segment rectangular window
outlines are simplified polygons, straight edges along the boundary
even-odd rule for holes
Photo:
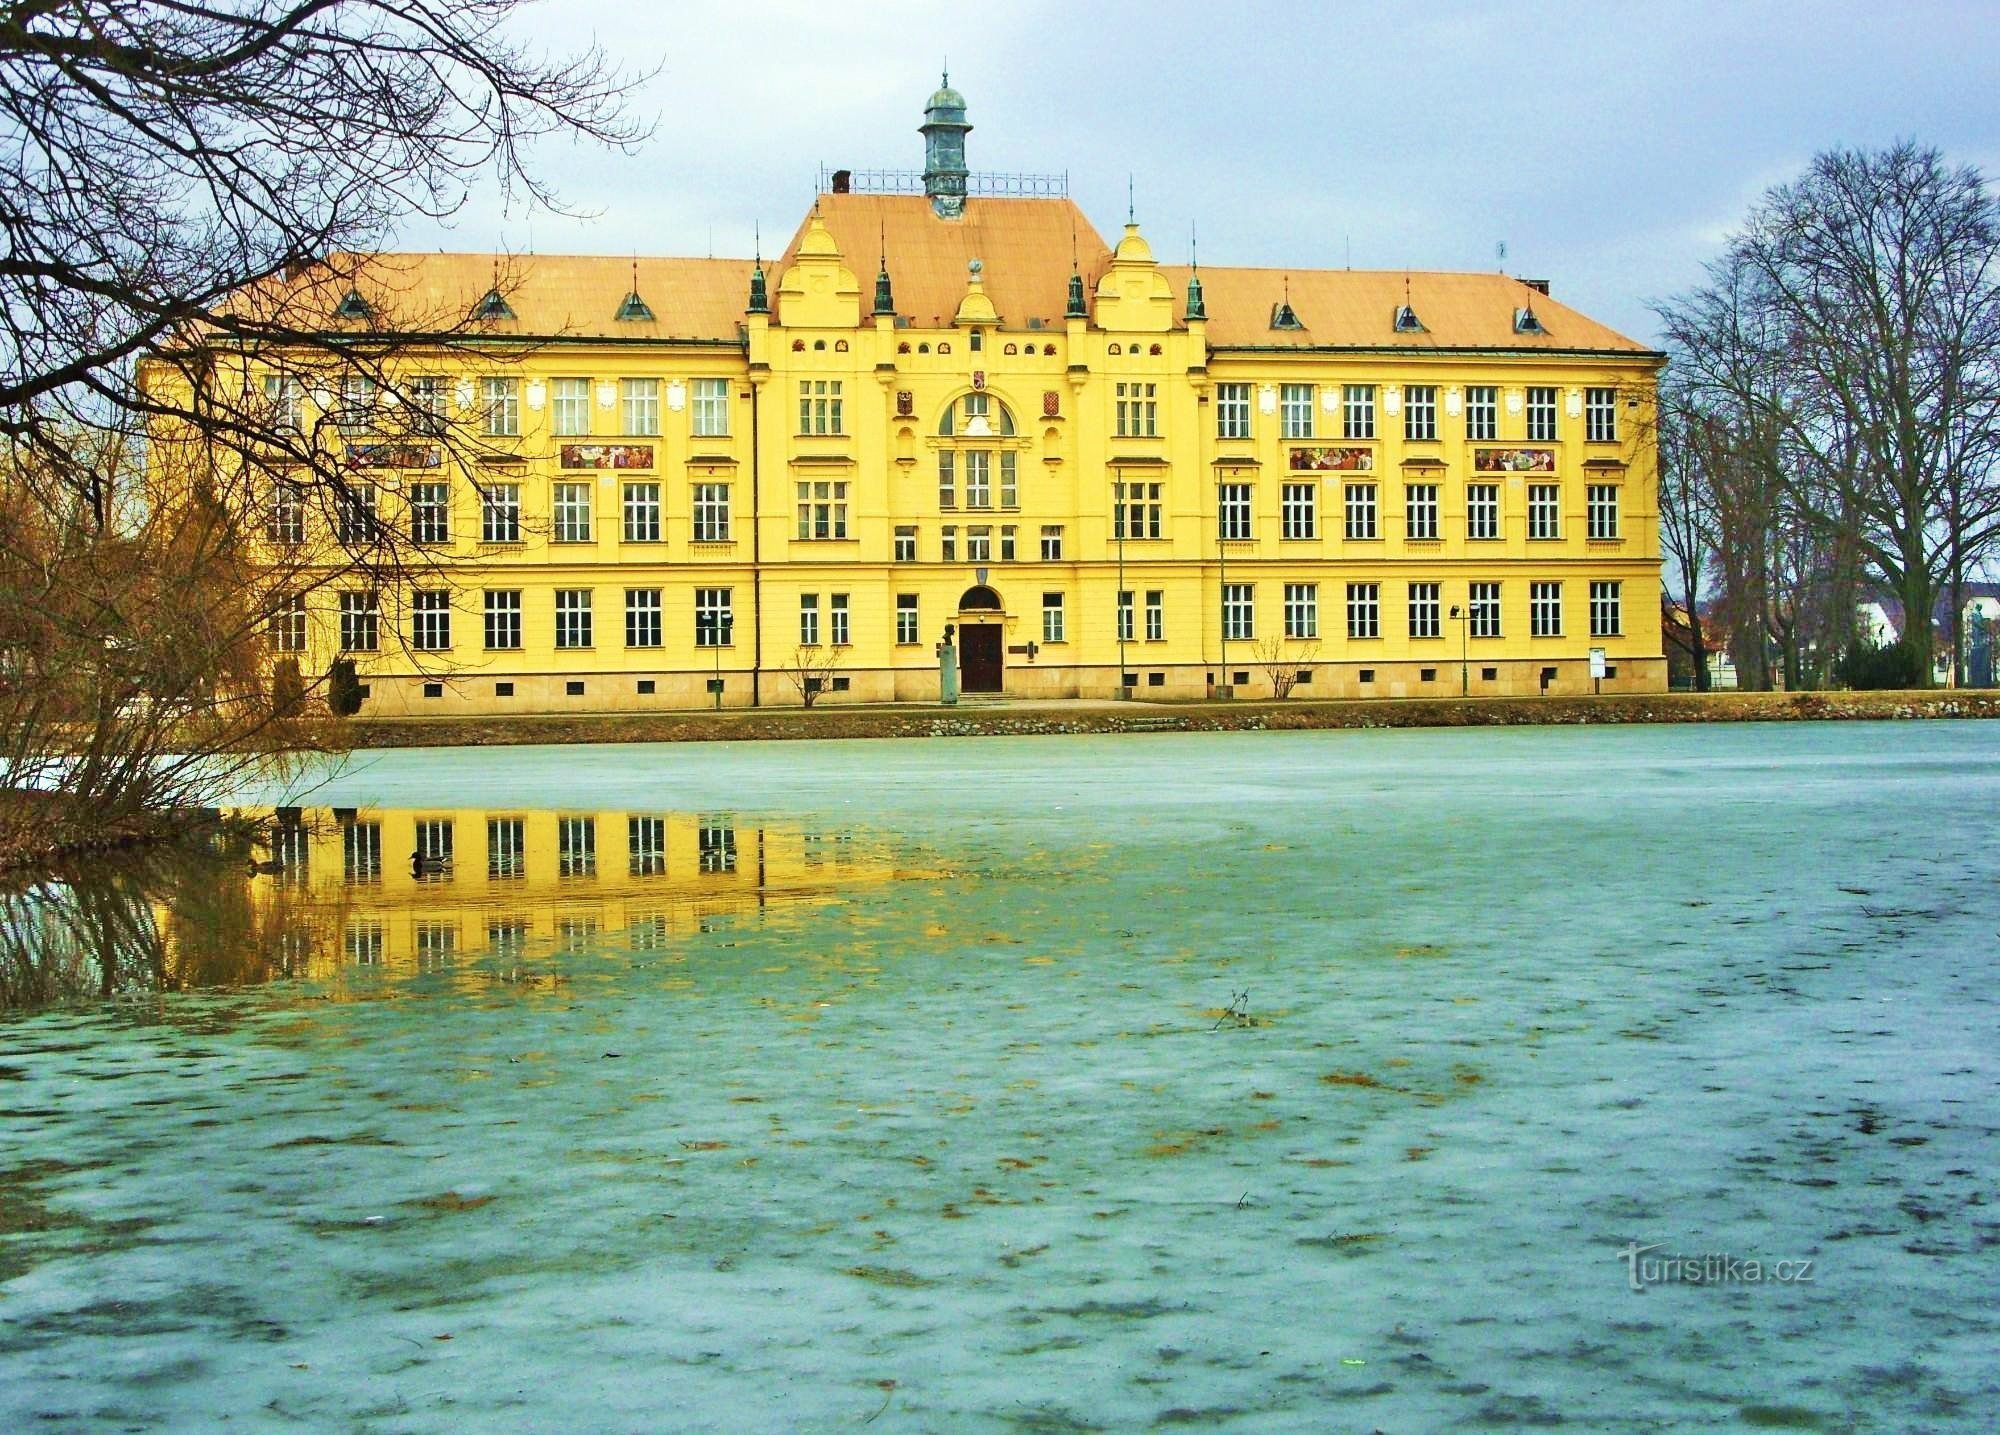
[[[1378,522],[1377,484],[1372,483],[1350,483],[1345,485],[1345,536],[1349,541],[1375,540],[1379,535]]]
[[[1531,441],[1555,441],[1558,435],[1557,420],[1557,389],[1551,386],[1529,386],[1526,391],[1527,438]]]
[[[337,422],[339,428],[345,434],[353,435],[367,432],[374,424],[377,402],[375,379],[371,375],[351,372],[343,375],[341,401]]]
[[[520,403],[519,380],[509,377],[487,377],[482,382],[482,417],[484,434],[494,437],[507,437],[518,436],[520,432]]]
[[[516,818],[489,818],[487,823],[488,880],[510,880],[524,878],[526,869],[525,864],[524,819]]]
[[[552,538],[554,542],[583,543],[592,540],[592,485],[588,483],[558,482],[552,486]]]
[[[656,648],[662,646],[662,617],[661,590],[654,588],[625,590],[625,605],[626,647],[631,648]]]
[[[415,824],[415,850],[427,875],[441,877],[448,873],[454,861],[455,824],[449,819],[420,819]]]
[[[628,874],[633,877],[651,877],[664,875],[666,868],[666,819],[658,816],[628,816]]]
[[[1496,386],[1469,386],[1466,390],[1466,436],[1468,440],[1490,441],[1497,439],[1498,390]]]
[[[1218,486],[1218,537],[1225,541],[1249,541],[1252,535],[1251,520],[1251,485],[1242,483],[1223,483]]]
[[[901,563],[917,561],[917,528],[913,525],[897,526],[894,532],[894,561]]]
[[[521,592],[517,590],[487,590],[484,595],[484,629],[485,647],[490,650],[515,650],[522,648],[521,605]]]
[[[1133,641],[1135,636],[1134,611],[1134,596],[1131,590],[1120,590],[1116,596],[1115,628],[1117,640],[1123,642]]]
[[[661,541],[661,485],[657,482],[628,482],[623,485],[623,540],[629,543]]]
[[[1063,527],[1059,525],[1043,525],[1041,531],[1040,554],[1043,561],[1061,561],[1063,553]]]
[[[1502,636],[1500,596],[1501,585],[1497,582],[1474,582],[1469,585],[1468,615],[1470,636],[1478,638],[1497,638]]]
[[[379,599],[374,589],[360,592],[342,592],[339,596],[340,628],[340,645],[343,651],[376,651],[379,646]]]
[[[1535,637],[1554,637],[1562,634],[1562,586],[1560,582],[1537,581],[1530,583],[1530,636]]]
[[[796,483],[798,538],[802,540],[845,540],[848,535],[848,482],[843,480],[811,480]]]
[[[896,598],[896,642],[900,645],[911,645],[919,642],[919,619],[918,594],[899,594]]]
[[[1121,538],[1135,540],[1160,538],[1162,533],[1162,483],[1132,483],[1120,481],[1114,484],[1114,540]]]
[[[1281,437],[1287,439],[1312,438],[1314,434],[1315,389],[1310,384],[1286,384],[1281,386],[1280,395]]]
[[[1434,541],[1439,538],[1439,507],[1438,486],[1434,483],[1406,485],[1406,537],[1411,540]]]
[[[1283,539],[1294,540],[1317,539],[1317,484],[1313,482],[1286,482],[1281,487],[1281,531]]]
[[[1404,412],[1405,440],[1410,441],[1431,441],[1437,439],[1437,388],[1427,386],[1404,386]]]
[[[280,480],[273,487],[266,528],[268,541],[274,544],[299,544],[305,541],[305,506],[302,492],[296,484]]]
[[[839,435],[844,433],[843,416],[842,381],[838,380],[800,380],[799,393],[800,435]]]
[[[349,480],[345,492],[337,496],[337,538],[343,545],[363,545],[373,543],[377,536],[377,491],[374,485],[365,481]]]
[[[941,510],[949,511],[956,508],[956,453],[950,450],[941,450],[938,454],[938,483],[939,505]]]
[[[975,564],[988,563],[992,561],[992,530],[990,526],[976,525],[966,528],[966,561]]]
[[[408,398],[408,406],[414,416],[414,430],[420,433],[437,434],[444,432],[446,416],[446,382],[441,376],[418,376],[411,380]]]
[[[1591,484],[1587,490],[1587,533],[1589,539],[1597,541],[1615,541],[1620,537],[1619,486],[1611,484]]]
[[[1254,584],[1228,583],[1222,586],[1222,621],[1224,638],[1234,640],[1248,640],[1254,638]]]
[[[1343,436],[1350,439],[1372,439],[1376,436],[1375,425],[1375,387],[1371,385],[1345,385],[1343,392]]]
[[[1118,382],[1115,386],[1115,424],[1117,437],[1147,437],[1158,436],[1156,383]]]
[[[1285,637],[1295,639],[1317,639],[1319,635],[1317,616],[1317,583],[1287,583],[1284,587],[1284,613]]]
[[[1476,483],[1467,485],[1467,538],[1486,540],[1499,539],[1499,490],[1496,484]]]
[[[986,450],[971,450],[964,453],[964,478],[965,506],[969,509],[988,509],[992,507],[991,473],[991,452]]]
[[[297,377],[272,374],[263,378],[264,397],[277,424],[295,430],[303,429],[303,387]]]
[[[1586,390],[1587,441],[1609,444],[1617,441],[1617,390],[1613,388],[1593,387]]]
[[[1590,585],[1590,632],[1592,637],[1613,637],[1622,635],[1621,583],[1617,581],[1593,581]]]
[[[1538,540],[1551,540],[1559,538],[1560,489],[1558,485],[1544,484],[1529,484],[1527,490],[1528,522],[1528,538]]]
[[[733,630],[733,615],[731,607],[731,589],[726,588],[696,588],[695,593],[695,623],[696,647],[728,646]]]
[[[721,483],[696,483],[693,488],[693,541],[697,543],[725,543],[730,541],[730,485]]]
[[[1019,507],[1017,457],[1015,451],[1005,450],[1000,453],[1000,506],[1004,509],[1014,509]]]
[[[957,529],[955,525],[944,525],[941,530],[941,560],[948,563],[956,561],[957,543]]]
[[[1347,588],[1347,630],[1349,639],[1372,639],[1380,636],[1379,619],[1379,583],[1348,583]]]
[[[482,518],[482,541],[489,544],[510,544],[521,542],[520,485],[511,483],[490,483],[483,486],[481,496]]]
[[[1151,642],[1164,642],[1164,590],[1147,590],[1145,597],[1145,611],[1146,641]]]
[[[1408,585],[1408,609],[1409,637],[1414,638],[1436,638],[1441,635],[1440,584],[1433,582],[1413,582]]]
[[[1224,383],[1217,386],[1216,410],[1218,439],[1247,439],[1251,437],[1251,385],[1243,383]]]
[[[816,647],[820,640],[820,615],[818,594],[802,593],[800,597],[799,620],[799,642],[802,647]]]
[[[449,542],[449,488],[445,482],[412,483],[409,488],[409,500],[412,540],[420,544],[441,544]]]
[[[1017,528],[1013,525],[1003,525],[1000,529],[999,562],[1013,562],[1016,558],[1016,542]]]
[[[444,590],[418,590],[412,594],[412,646],[419,651],[445,651],[451,648],[450,593]]]
[[[834,593],[829,596],[829,638],[832,646],[841,647],[850,645],[849,596],[843,593]]]
[[[596,876],[595,818],[591,817],[560,817],[558,821],[558,873],[561,879]]]
[[[1064,614],[1064,594],[1060,592],[1044,592],[1043,597],[1043,643],[1060,643],[1065,641]]]
[[[697,378],[691,381],[692,396],[691,421],[692,434],[696,437],[725,437],[729,435],[728,380],[723,378]]]
[[[555,436],[584,436],[591,432],[589,401],[590,381],[586,378],[555,378],[550,383],[551,429]]]
[[[721,825],[714,819],[705,819],[698,831],[697,845],[699,870],[704,873],[723,873],[736,871],[737,859],[735,828]]]
[[[659,434],[659,380],[650,378],[627,378],[620,381],[622,432],[627,435],[651,436]]]
[[[554,595],[555,609],[555,646],[559,649],[587,649],[593,646],[593,594],[591,590],[556,590]]]
[[[297,653],[305,651],[307,634],[306,598],[300,594],[282,596],[273,607],[269,629],[271,646],[278,652]]]

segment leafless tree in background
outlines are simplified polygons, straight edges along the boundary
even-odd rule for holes
[[[490,315],[474,304],[413,298],[391,262],[374,258],[407,219],[450,217],[477,176],[532,204],[553,202],[526,162],[530,142],[554,134],[625,147],[642,136],[620,111],[629,86],[596,50],[557,61],[531,54],[506,33],[522,0],[262,0],[226,6],[189,0],[72,0],[72,4],[0,4],[0,470],[14,583],[38,565],[65,585],[87,565],[99,575],[96,600],[37,612],[28,590],[10,591],[0,622],[0,718],[8,751],[55,750],[62,740],[18,725],[73,720],[86,698],[120,755],[113,765],[48,763],[36,776],[101,800],[118,776],[155,772],[140,800],[153,805],[199,786],[157,780],[157,756],[286,749],[283,725],[215,721],[214,690],[240,682],[246,639],[311,585],[360,572],[388,593],[425,555],[356,471],[382,462],[355,442],[423,445],[421,463],[480,482],[482,442],[450,396],[418,390],[408,357],[447,348],[505,363]],[[147,616],[159,595],[116,588],[139,554],[184,565],[172,623]],[[186,481],[174,500],[195,532],[174,551],[156,510],[163,473]],[[140,700],[124,693],[131,673],[184,677]],[[246,561],[254,540],[274,539],[289,552],[271,565]],[[280,697],[316,686],[325,675],[301,673]],[[150,494],[131,480],[142,461]]]

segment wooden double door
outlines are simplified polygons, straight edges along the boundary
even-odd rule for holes
[[[961,690],[968,693],[998,693],[1004,690],[1003,630],[999,624],[963,624],[959,634],[959,658]]]

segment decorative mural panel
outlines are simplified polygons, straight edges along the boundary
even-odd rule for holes
[[[654,447],[648,444],[567,443],[560,447],[560,464],[563,469],[649,469],[654,467]]]
[[[1374,455],[1372,450],[1360,447],[1307,446],[1289,449],[1288,467],[1293,471],[1371,471],[1374,467]]]
[[[1556,457],[1553,450],[1520,448],[1498,449],[1475,449],[1475,470],[1479,472],[1554,472],[1556,468]]]
[[[1060,392],[1053,390],[1047,390],[1042,393],[1042,412],[1045,417],[1060,417]]]
[[[348,443],[346,450],[348,466],[359,468],[429,469],[439,467],[442,462],[442,450],[436,445],[389,442]]]

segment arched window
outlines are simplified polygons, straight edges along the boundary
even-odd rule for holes
[[[1013,437],[1016,432],[1014,417],[1006,405],[989,392],[976,390],[962,394],[943,410],[937,431],[940,436],[986,437],[995,436]]]
[[[960,599],[959,612],[996,612],[1003,611],[1003,606],[999,596],[989,585],[974,585],[966,590]]]
[[[936,456],[940,511],[1012,509],[1019,507],[1017,451],[1011,447],[987,447],[992,440],[1012,438],[1016,433],[1014,417],[1006,405],[987,391],[975,390],[960,395],[944,408],[938,427],[938,435],[956,442],[939,448]]]

